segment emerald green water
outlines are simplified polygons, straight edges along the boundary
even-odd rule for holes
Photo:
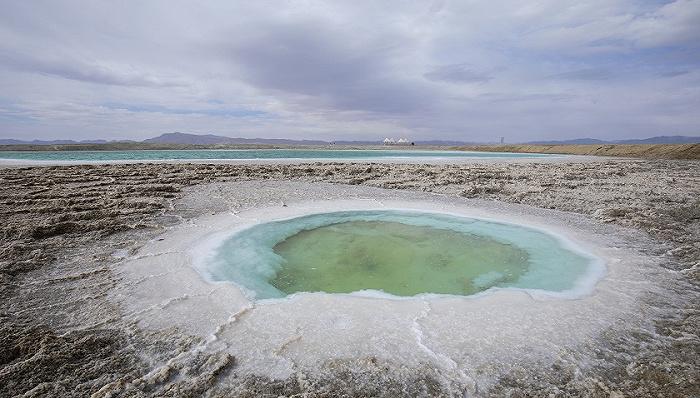
[[[382,221],[350,221],[302,231],[275,245],[273,251],[284,259],[282,266],[270,283],[279,290],[286,293],[323,291],[330,293],[348,293],[367,289],[378,290],[399,296],[410,296],[427,292],[445,294],[467,295],[473,294],[495,285],[513,283],[528,270],[528,255],[524,250],[491,239],[444,229]]]
[[[212,280],[234,282],[251,298],[260,299],[281,298],[294,293],[307,292],[380,294],[407,297],[428,294],[471,295],[493,288],[523,289],[572,298],[591,290],[605,269],[594,257],[581,252],[559,238],[542,231],[519,225],[435,213],[386,210],[369,210],[321,213],[283,220],[261,223],[235,233],[217,244],[216,248],[199,265],[201,271]]]

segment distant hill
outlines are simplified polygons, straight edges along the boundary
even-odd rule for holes
[[[454,146],[461,145],[474,144],[474,143],[462,141],[442,140],[422,140],[417,141],[412,141],[415,145],[432,146]],[[361,141],[343,140],[338,141],[334,141],[331,143],[338,145],[383,145],[383,140],[373,140]]]
[[[582,139],[562,140],[554,140],[534,141],[526,142],[523,144],[540,145],[549,145],[568,144],[574,145],[597,144],[604,144],[608,142],[602,140],[589,138],[580,138]]]
[[[309,145],[327,145],[328,142],[317,140],[293,140],[289,139],[243,138],[234,138],[209,134],[201,135],[175,132],[163,134],[157,137],[141,141],[145,143],[170,144],[189,144],[206,145],[229,144],[269,144],[278,145],[282,144]]]
[[[190,145],[249,145],[253,144],[268,145],[327,145],[331,144],[342,145],[382,145],[382,140],[348,140],[334,141],[281,139],[259,138],[238,138],[207,134],[195,134],[175,132],[168,133],[141,141],[135,141],[121,140],[117,141],[97,140],[32,140],[0,139],[0,145],[66,145],[89,144],[124,143],[165,144]],[[643,139],[611,140],[610,141],[590,138],[583,138],[567,140],[532,141],[519,144],[532,145],[572,145],[595,144],[687,144],[700,143],[700,137],[680,136],[659,136]],[[414,142],[419,146],[449,146],[472,145],[490,145],[494,143],[480,143],[452,140],[423,140]]]
[[[378,140],[341,140],[333,141],[311,140],[275,139],[253,138],[254,139],[242,138],[234,138],[209,134],[201,135],[175,132],[163,134],[155,138],[147,139],[141,142],[147,143],[170,144],[191,144],[206,145],[229,144],[258,144],[287,145],[327,145],[331,144],[340,145],[382,145],[384,139]],[[423,141],[415,141],[415,145],[451,146],[468,144],[468,142],[460,141],[432,140],[427,140]]]
[[[536,141],[526,142],[523,144],[536,145],[574,145],[597,144],[687,144],[700,143],[700,137],[680,136],[659,136],[643,139],[611,140],[602,140],[589,138],[585,138],[568,140]]]
[[[645,139],[633,139],[618,141],[615,143],[628,144],[689,144],[700,143],[700,137],[680,136],[659,136]]]
[[[83,144],[102,144],[115,141],[99,140],[84,140],[80,141],[70,140],[33,140],[29,141],[27,140],[5,139],[0,139],[0,145],[60,145]],[[126,141],[119,141],[122,142],[128,142]]]
[[[336,145],[381,145],[382,141],[378,140],[374,141],[375,140],[360,140],[356,141],[346,140],[338,140],[340,141],[335,141],[329,142]]]
[[[416,146],[417,145],[421,145],[442,146],[456,146],[461,145],[478,144],[474,142],[459,141],[445,140],[425,140],[423,141],[415,141]]]

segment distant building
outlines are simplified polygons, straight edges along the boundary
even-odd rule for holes
[[[382,141],[384,145],[411,145],[414,144],[405,138],[400,138],[397,140],[393,138],[386,138]]]

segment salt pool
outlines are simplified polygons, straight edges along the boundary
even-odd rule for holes
[[[563,296],[572,296],[592,287],[602,268],[593,257],[575,248],[570,244],[546,232],[520,225],[436,213],[390,210],[364,210],[322,213],[259,224],[237,232],[223,241],[205,265],[205,272],[212,280],[233,282],[242,288],[249,297],[259,299],[281,298],[293,293],[317,292],[408,297],[427,295],[453,295],[468,296],[494,288],[533,290]]]
[[[648,306],[641,300],[664,283],[670,274],[658,266],[665,260],[638,252],[646,241],[639,232],[591,219],[587,216],[490,201],[466,201],[462,198],[407,191],[388,191],[370,187],[285,181],[215,183],[189,190],[179,207],[188,211],[183,216],[221,202],[225,205],[176,225],[150,241],[115,269],[120,285],[110,298],[142,328],[152,332],[178,330],[200,339],[203,349],[224,352],[236,358],[236,374],[282,380],[304,374],[327,375],[329,367],[347,360],[377,368],[374,361],[424,374],[426,368],[434,369],[449,383],[470,386],[471,396],[514,368],[550,369],[549,364],[561,362],[562,354],[578,363],[596,361],[597,352],[589,351],[590,342],[611,332],[625,334],[648,322]],[[286,244],[291,249],[337,226],[339,234],[353,234],[382,227],[382,234],[404,236],[414,247],[420,234],[428,241],[437,235],[468,243],[471,237],[453,236],[447,230],[480,239],[469,247],[509,245],[517,253],[527,253],[526,267],[515,282],[504,280],[475,294],[433,293],[394,292],[389,294],[390,286],[361,290],[349,285],[350,293],[331,293],[329,285],[318,290],[297,284],[289,285],[289,293],[278,281],[286,272],[281,261]],[[329,280],[351,280],[346,272]],[[449,273],[427,272],[430,277]]]

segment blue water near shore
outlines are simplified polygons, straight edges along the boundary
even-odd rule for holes
[[[551,157],[556,155],[515,153],[454,151],[390,150],[339,150],[317,149],[257,149],[255,150],[140,150],[118,151],[0,151],[0,159],[5,159],[35,161],[135,161],[142,160],[146,161],[161,160],[238,160],[271,159],[334,159],[429,158],[525,158]]]

